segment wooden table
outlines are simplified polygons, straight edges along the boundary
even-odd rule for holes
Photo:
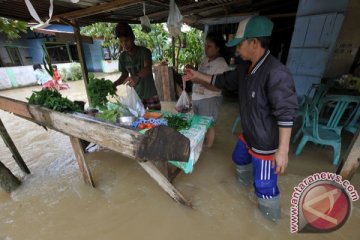
[[[181,170],[169,165],[168,160],[175,160],[179,162],[184,162],[188,161],[191,150],[189,139],[180,133],[169,127],[165,126],[159,126],[149,130],[143,134],[134,129],[113,124],[101,121],[93,117],[82,114],[72,114],[57,112],[52,110],[13,99],[0,96],[0,109],[13,113],[17,116],[36,123],[40,125],[63,133],[69,136],[79,166],[86,184],[94,187],[95,185],[89,168],[85,160],[81,139],[90,142],[98,144],[104,147],[120,153],[135,160],[150,176],[165,191],[176,201],[187,206],[191,206],[190,202],[175,188],[171,182]]]

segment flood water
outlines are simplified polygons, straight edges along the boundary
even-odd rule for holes
[[[30,170],[30,175],[23,174],[16,164],[4,143],[0,139],[0,159],[23,183],[20,188],[9,195],[0,188],[0,240],[35,239],[145,239],[149,240],[220,239],[277,239],[360,239],[360,201],[354,202],[351,215],[347,223],[340,229],[335,232],[326,234],[290,234],[290,201],[293,188],[307,176],[316,172],[337,170],[331,163],[333,151],[329,148],[321,148],[312,144],[306,146],[301,156],[295,156],[293,152],[296,145],[292,145],[289,166],[285,174],[279,178],[279,185],[282,196],[282,218],[277,225],[264,219],[258,211],[252,187],[247,189],[235,182],[233,165],[231,155],[237,137],[231,134],[232,124],[237,115],[237,104],[235,100],[225,102],[221,109],[217,127],[217,138],[212,149],[204,149],[192,173],[188,175],[181,173],[174,181],[175,187],[194,204],[192,209],[181,205],[172,200],[147,174],[135,161],[106,149],[98,152],[86,154],[86,158],[92,173],[96,188],[89,187],[84,183],[73,153],[68,136],[51,130],[46,131],[43,127],[0,110],[0,117]],[[70,83],[71,88],[61,92],[73,100],[85,100],[85,90],[82,81]],[[31,91],[41,89],[37,86],[12,90],[0,91],[0,95],[22,100],[31,95]],[[360,192],[360,171],[358,170],[351,182]],[[346,135],[343,146],[345,150],[349,144],[351,135]]]

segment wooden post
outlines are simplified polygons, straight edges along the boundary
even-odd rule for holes
[[[70,136],[70,140],[75,154],[76,158],[77,161],[84,180],[86,184],[93,187],[95,186],[92,178],[91,173],[88,167],[85,159],[82,145],[80,139],[75,137]]]
[[[74,32],[77,48],[78,53],[79,57],[80,65],[81,65],[82,75],[84,82],[86,90],[89,106],[91,106],[91,102],[89,96],[87,87],[89,83],[87,67],[85,58],[84,54],[83,45],[81,38],[80,32],[80,28],[76,21],[74,20],[71,21],[74,31]]]
[[[16,147],[7,131],[3,123],[0,118],[0,134],[7,147],[9,148],[12,154],[12,155],[16,162],[23,172],[30,174],[30,170],[28,168],[26,164],[22,158]]]
[[[337,172],[337,174],[341,175],[343,179],[351,180],[352,177],[358,168],[360,164],[360,129],[359,127],[355,135],[352,140],[350,145]]]
[[[11,192],[17,188],[21,183],[21,182],[17,177],[13,175],[9,169],[1,162],[0,163],[0,186],[7,192]]]
[[[155,82],[155,83],[160,101],[176,101],[175,90],[174,76],[173,71],[173,67],[170,67],[166,65],[157,65],[159,66],[154,66]]]
[[[159,184],[161,188],[169,194],[175,201],[187,206],[191,207],[191,203],[185,199],[183,195],[172,185],[169,181],[159,170],[154,164],[149,161],[145,162],[141,162],[139,161],[140,166]]]

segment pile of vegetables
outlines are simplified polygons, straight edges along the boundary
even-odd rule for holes
[[[43,89],[40,91],[33,91],[33,94],[29,97],[31,98],[27,98],[29,104],[39,105],[56,111],[63,112],[83,112],[83,109],[77,104],[76,104],[70,100],[61,96],[61,95],[58,91],[49,89]]]
[[[164,117],[167,120],[168,126],[173,128],[178,131],[185,129],[189,129],[191,125],[191,121],[187,121],[189,120],[185,117],[184,117],[177,115],[168,115]]]
[[[103,79],[93,78],[95,79],[90,79],[90,81],[87,87],[88,93],[90,98],[91,104],[94,107],[104,108],[106,105],[108,101],[107,96],[109,95],[114,96],[116,93],[116,89],[113,85],[112,81],[101,78]]]
[[[120,102],[114,103],[110,103],[110,101],[107,105],[107,109],[96,115],[97,118],[115,123],[116,123],[118,118],[124,116],[131,116],[131,115],[127,107],[123,106]]]

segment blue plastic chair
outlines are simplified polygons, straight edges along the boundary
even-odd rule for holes
[[[302,125],[301,127],[294,136],[292,142],[295,143],[300,136],[304,127],[304,117],[307,110],[313,108],[314,106],[318,106],[320,100],[324,97],[328,90],[328,85],[324,84],[313,84],[308,90],[304,96],[304,97],[303,101],[299,104],[299,109],[297,113],[298,118],[300,115],[302,118]]]
[[[349,122],[344,128],[344,130],[351,132],[353,134],[355,134],[360,125],[360,106],[358,106],[357,110],[353,117]]]
[[[332,163],[335,165],[339,165],[341,150],[341,130],[353,117],[360,102],[360,98],[351,96],[326,96],[319,102],[319,106],[308,106],[305,113],[304,122],[304,126],[301,130],[303,135],[301,140],[296,150],[295,154],[300,155],[307,142],[310,141],[318,144],[332,146],[334,150],[333,159]],[[319,116],[329,104],[332,107],[331,112],[325,124],[319,123]],[[347,119],[344,122],[344,117],[350,109],[354,109],[349,112]],[[321,109],[320,114],[318,109]]]
[[[238,124],[239,125],[241,121],[240,113],[235,120],[232,127],[232,134],[235,135],[237,128]]]

